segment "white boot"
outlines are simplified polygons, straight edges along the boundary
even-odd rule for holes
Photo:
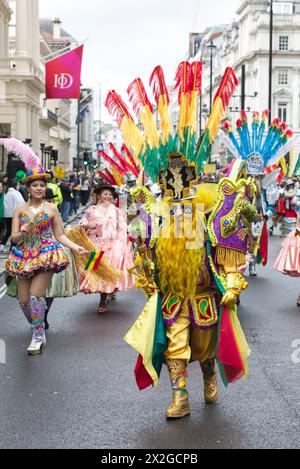
[[[46,309],[46,302],[44,298],[38,298],[34,296],[31,296],[30,303],[31,308],[32,330],[32,340],[30,345],[27,350],[29,355],[38,355],[42,353],[42,349],[45,344],[46,346],[46,338],[44,326],[44,322]]]

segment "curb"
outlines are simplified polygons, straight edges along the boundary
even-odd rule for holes
[[[66,228],[78,218],[81,217],[90,206],[90,204],[89,204],[85,207],[74,216],[65,224],[63,225],[65,230]],[[0,271],[0,279],[5,273],[5,269],[1,270]]]

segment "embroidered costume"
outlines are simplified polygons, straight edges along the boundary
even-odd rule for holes
[[[223,140],[228,149],[235,157],[229,171],[228,175],[233,181],[237,181],[246,174],[253,177],[257,186],[256,207],[261,218],[261,220],[251,225],[251,245],[249,251],[250,263],[249,268],[251,276],[256,276],[256,262],[267,265],[268,255],[268,220],[273,218],[275,210],[275,204],[279,196],[279,193],[274,186],[279,175],[278,169],[273,170],[273,165],[277,164],[283,155],[287,154],[294,144],[295,138],[290,130],[287,130],[286,124],[278,119],[274,119],[270,127],[267,128],[268,111],[263,112],[261,120],[258,113],[254,111],[251,129],[248,123],[248,118],[246,112],[241,111],[241,118],[237,121],[236,126],[238,137],[236,137],[229,122],[223,123]]]
[[[108,94],[106,105],[122,129],[126,147],[133,157],[140,160],[146,174],[155,183],[159,183],[164,193],[161,203],[151,204],[151,195],[140,181],[130,193],[152,219],[152,229],[140,231],[137,240],[137,254],[133,271],[137,276],[137,286],[144,289],[149,299],[144,310],[124,339],[136,350],[139,356],[135,370],[136,380],[140,389],[157,385],[163,363],[167,364],[173,392],[173,401],[166,413],[166,418],[180,418],[190,414],[187,386],[187,365],[192,360],[199,361],[203,374],[205,402],[214,403],[219,398],[215,364],[217,360],[225,386],[248,374],[247,361],[250,351],[236,314],[236,300],[247,284],[238,269],[245,264],[248,237],[242,218],[250,223],[256,220],[258,214],[253,206],[255,189],[251,180],[242,180],[236,184],[228,179],[222,180],[217,193],[215,184],[196,184],[204,164],[208,159],[218,128],[238,81],[232,69],[228,68],[223,76],[204,135],[200,141],[196,142],[197,118],[197,103],[201,90],[202,62],[184,62],[179,65],[176,76],[176,86],[179,91],[180,112],[177,132],[173,136],[168,107],[170,101],[162,67],[156,67],[150,79],[160,118],[161,130],[157,129],[151,103],[141,80],[137,79],[128,87],[129,98],[144,129],[144,135],[140,132],[122,98],[114,90]]]
[[[32,222],[27,212],[20,212],[20,226],[30,223],[30,232],[28,236],[20,242],[17,246],[13,248],[6,265],[7,274],[11,276],[30,278],[40,272],[50,271],[57,273],[64,270],[68,267],[69,262],[61,245],[54,238],[52,230],[52,222],[49,218],[48,214],[44,212],[37,213]]]
[[[7,275],[18,279],[31,278],[43,272],[60,272],[67,268],[69,264],[68,259],[61,245],[55,240],[52,229],[52,222],[43,207],[44,201],[39,209],[30,208],[35,215],[33,221],[26,211],[20,211],[19,216],[20,231],[23,225],[29,225],[29,231],[22,233],[22,239],[12,251],[7,262],[6,267]],[[26,319],[31,326],[32,334],[32,338],[31,343],[27,350],[29,355],[37,355],[41,353],[43,347],[46,343],[45,325],[46,305],[45,298],[33,295],[29,293],[28,304],[19,304],[22,310]],[[40,181],[46,182],[50,177],[41,166],[40,161],[29,146],[14,138],[0,139],[0,145],[3,145],[8,151],[12,152],[20,157],[25,165],[27,172],[23,182],[29,186],[31,182]]]

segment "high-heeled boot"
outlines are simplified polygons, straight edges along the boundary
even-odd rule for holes
[[[28,305],[21,305],[20,303],[20,307],[23,312],[26,319],[30,325],[32,324],[31,313],[31,308],[30,304]]]
[[[168,408],[166,414],[166,419],[178,419],[190,415],[189,398],[188,392],[186,388],[187,378],[187,370],[186,372],[187,365],[185,360],[167,360],[167,365],[170,377],[173,393],[173,400],[172,404]]]
[[[46,302],[44,298],[38,298],[35,296],[31,296],[30,301],[31,312],[32,326],[32,340],[30,345],[27,350],[29,355],[38,355],[42,353],[42,349],[45,344],[46,346],[46,338],[44,326],[44,321],[46,309]]]
[[[218,401],[219,396],[219,392],[217,378],[216,366],[215,359],[211,359],[204,362],[200,363],[203,375],[204,385],[204,396],[206,404],[212,404]]]

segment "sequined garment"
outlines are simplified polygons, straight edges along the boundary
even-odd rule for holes
[[[30,224],[30,233],[17,246],[13,248],[6,265],[6,270],[9,276],[24,277],[30,278],[40,272],[52,271],[55,273],[61,272],[68,267],[69,263],[68,259],[61,245],[55,240],[52,229],[53,223],[46,212],[41,212],[34,217],[32,222],[27,213],[22,211],[19,216],[21,227],[26,224]]]

